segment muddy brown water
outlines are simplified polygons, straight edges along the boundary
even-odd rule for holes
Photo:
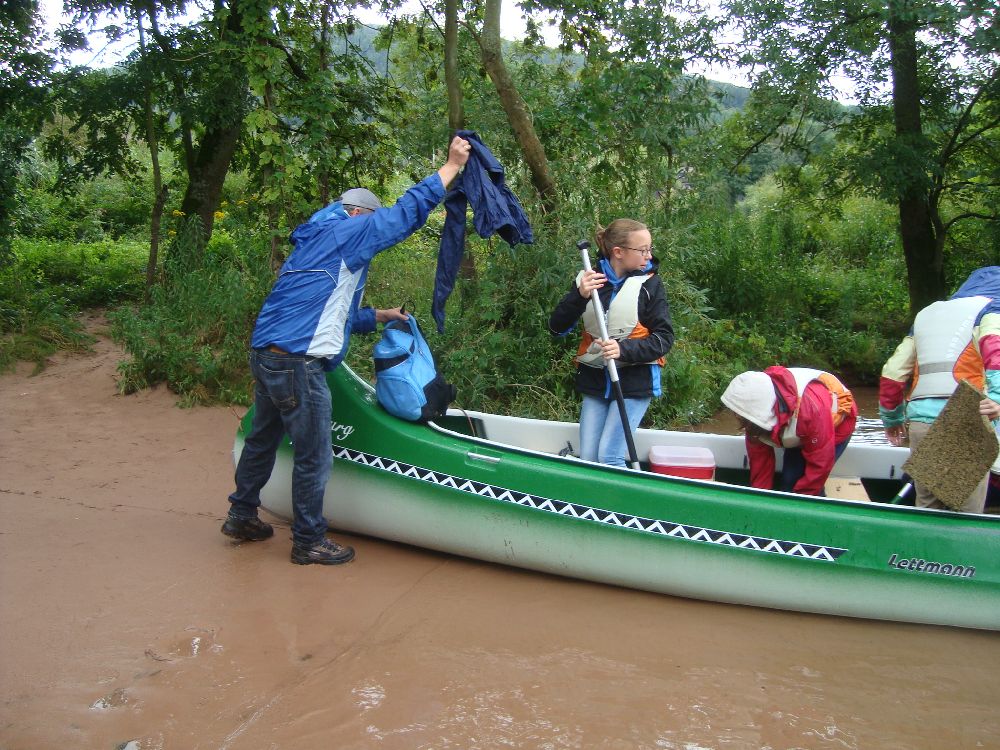
[[[340,568],[291,565],[287,526],[279,525],[275,539],[259,544],[232,544],[219,534],[231,481],[229,449],[239,412],[227,409],[177,409],[172,396],[160,389],[122,398],[114,390],[114,366],[121,354],[104,340],[92,356],[58,359],[35,378],[23,369],[0,378],[0,735],[2,750],[49,748],[123,749],[506,748],[703,749],[726,748],[1000,748],[1000,637],[995,633],[788,613],[675,598],[527,572],[360,537],[338,536],[358,548],[358,560]]]

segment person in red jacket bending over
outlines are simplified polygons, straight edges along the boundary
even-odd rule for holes
[[[762,372],[752,371],[743,372],[732,380],[721,398],[723,404],[734,412],[745,431],[752,487],[766,489],[776,489],[803,494],[823,496],[825,484],[836,462],[848,444],[856,422],[858,411],[851,392],[834,375],[818,370],[805,368],[773,366]],[[774,487],[775,447],[784,449],[783,466],[778,487]]]

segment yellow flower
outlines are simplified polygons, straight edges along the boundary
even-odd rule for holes
[[[172,211],[172,216],[175,217],[182,217],[186,216],[185,212],[176,209]]]
[[[171,229],[167,231],[168,236],[175,236],[176,234],[176,230]]]
[[[214,216],[215,220],[220,221],[226,216],[225,212],[221,211],[216,211],[215,213],[214,211]]]

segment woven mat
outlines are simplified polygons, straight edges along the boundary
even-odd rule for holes
[[[917,483],[931,492],[947,507],[953,509],[959,509],[990,469],[1000,449],[996,434],[989,420],[979,414],[979,402],[984,398],[983,394],[963,379],[936,420],[902,467]]]

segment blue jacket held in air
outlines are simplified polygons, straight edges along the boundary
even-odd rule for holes
[[[446,217],[439,251],[432,307],[432,313],[440,333],[444,330],[444,308],[457,276],[464,248],[467,206],[471,204],[476,232],[484,239],[496,234],[513,246],[518,243],[529,244],[533,242],[532,230],[522,207],[514,193],[506,186],[503,167],[474,131],[461,130],[455,134],[471,143],[471,153],[462,173],[455,180],[445,199]]]

